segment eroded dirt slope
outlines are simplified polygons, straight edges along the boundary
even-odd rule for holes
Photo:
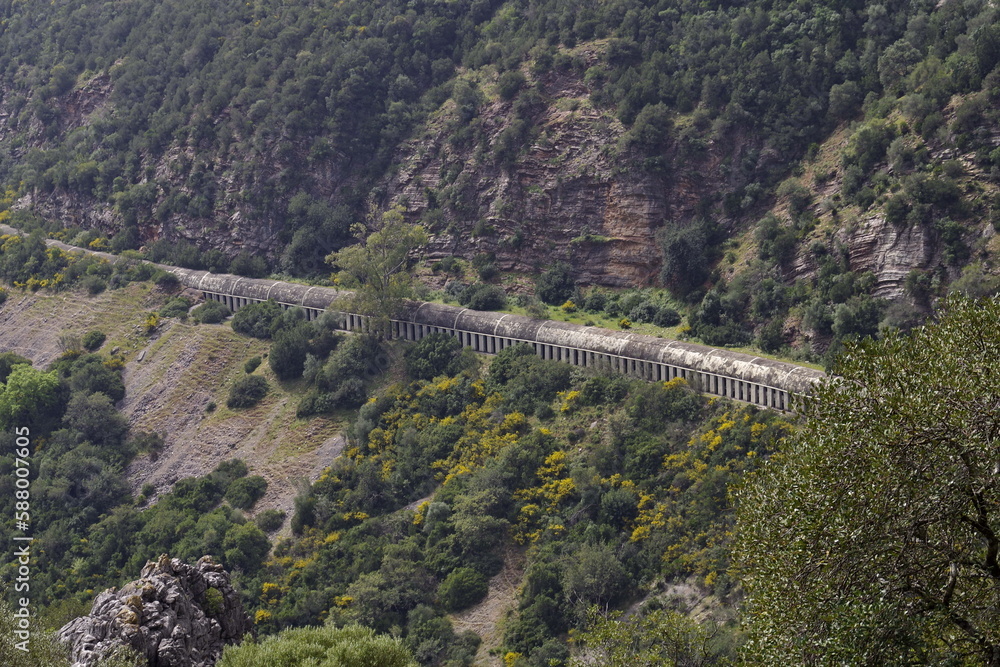
[[[168,319],[149,337],[142,328],[147,314],[159,308],[169,296],[149,285],[135,285],[92,297],[80,292],[52,293],[10,291],[10,298],[0,307],[0,351],[13,351],[32,360],[36,366],[43,367],[57,358],[63,349],[62,336],[99,329],[108,336],[103,352],[115,351],[127,361],[124,375],[127,395],[120,405],[134,430],[156,431],[165,436],[166,446],[157,457],[144,456],[133,462],[126,474],[134,493],[149,482],[162,494],[181,478],[206,474],[222,461],[233,458],[245,459],[252,473],[268,480],[268,493],[253,509],[279,508],[291,513],[297,483],[302,479],[314,480],[342,449],[341,422],[323,417],[296,419],[299,386],[278,382],[265,362],[254,372],[267,378],[272,390],[260,404],[248,410],[229,410],[225,404],[231,384],[244,374],[243,365],[252,356],[266,354],[268,343],[236,335],[228,325],[199,325]],[[213,402],[218,406],[211,413],[205,409]]]

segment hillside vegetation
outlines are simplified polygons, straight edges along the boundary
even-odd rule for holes
[[[647,609],[686,613],[697,605],[720,629],[712,654],[733,655],[740,638],[733,605],[740,589],[727,575],[733,522],[726,487],[770,452],[792,429],[775,413],[703,398],[680,381],[654,384],[595,374],[537,358],[524,345],[510,348],[488,361],[459,349],[455,339],[436,334],[406,348],[332,333],[325,318],[309,324],[266,303],[246,308],[230,324],[187,325],[174,314],[147,331],[120,316],[108,321],[108,336],[70,331],[47,368],[6,352],[0,406],[4,424],[29,423],[37,448],[32,457],[32,508],[39,559],[32,578],[40,622],[51,629],[84,612],[96,591],[134,579],[143,563],[163,553],[191,561],[207,553],[231,569],[262,634],[305,625],[359,623],[397,636],[421,665],[461,665],[503,654],[508,664],[543,665],[568,661],[567,631],[595,623],[591,608],[620,608],[644,600]],[[322,433],[332,417],[350,420],[347,448],[312,485],[301,486],[288,516],[257,501],[292,490],[278,472],[309,452],[308,434]],[[191,392],[184,373],[171,380],[151,381],[175,351],[207,349],[245,366],[199,362],[197,383],[248,402],[224,408],[197,392],[171,403],[175,416],[154,420],[166,384]],[[265,460],[270,436],[253,435],[254,447],[240,445],[217,465],[212,454],[179,439],[216,437],[263,417],[282,460]],[[146,285],[129,286],[97,297],[106,312],[159,302],[161,313],[178,297],[157,294]],[[29,302],[56,301],[42,289],[32,298],[15,291],[4,306],[12,330],[31,313]],[[132,489],[129,477],[161,469],[175,477]],[[228,377],[234,373],[264,386],[263,398]],[[188,419],[192,408],[203,413],[198,428],[169,426]],[[693,620],[673,619],[682,634],[703,632]],[[2,468],[10,474],[14,460],[5,453]],[[146,339],[141,355],[127,343]],[[290,528],[285,539],[274,539],[283,523]],[[170,467],[180,456],[190,460],[185,468]],[[286,408],[259,411],[276,400]],[[143,431],[152,423],[169,431]],[[470,613],[488,620],[470,624]]]
[[[466,274],[523,296],[531,281],[508,282],[570,258],[569,281],[579,287],[662,285],[688,321],[682,332],[710,344],[753,345],[765,351],[817,360],[846,339],[914,325],[946,291],[991,291],[998,199],[997,65],[1000,46],[996,9],[986,2],[718,3],[558,2],[336,3],[259,2],[220,6],[173,0],[161,3],[5,3],[0,41],[4,148],[0,168],[15,221],[28,226],[40,215],[70,240],[121,249],[144,245],[152,259],[248,274],[329,275],[324,256],[353,242],[350,224],[393,204],[431,231],[428,259],[472,262]],[[427,268],[427,281],[442,288],[450,274]]]
[[[1,237],[0,441],[10,445],[10,426],[29,423],[37,447],[31,475],[38,563],[31,579],[41,625],[51,628],[84,611],[97,590],[133,579],[147,557],[211,555],[233,572],[270,655],[284,655],[302,637],[318,652],[358,638],[420,665],[538,667],[592,660],[687,664],[724,663],[792,643],[801,656],[833,637],[815,626],[800,633],[792,604],[779,629],[740,618],[743,587],[730,565],[736,508],[728,489],[751,473],[780,483],[780,501],[795,508],[803,491],[784,453],[822,457],[784,416],[699,395],[681,381],[648,384],[541,361],[523,346],[480,358],[438,334],[413,345],[337,333],[329,316],[310,321],[269,301],[239,310],[206,302],[139,258],[199,269],[329,283],[389,219],[411,234],[414,250],[394,262],[421,281],[416,297],[685,338],[835,367],[838,353],[897,349],[947,295],[990,296],[1000,291],[1000,9],[985,0],[829,1],[557,0],[150,2],[0,1],[0,220],[32,234]],[[931,607],[913,606],[909,579],[884,628],[916,660],[975,661],[951,635],[953,590],[968,559],[959,553],[936,571]],[[872,656],[891,649],[862,613],[844,610],[843,660],[851,659],[853,631],[871,638]],[[964,508],[955,515],[986,537],[985,562],[996,577],[996,530]],[[0,511],[12,518],[14,458],[0,449]],[[901,530],[906,544],[954,550],[919,519]],[[45,235],[124,256],[119,263],[45,247]],[[865,453],[857,473],[885,484],[884,465]],[[832,548],[795,555],[808,568],[827,567]],[[989,508],[959,470],[954,488],[969,489],[981,516]],[[782,541],[781,525],[756,517],[758,533]],[[887,606],[881,579],[868,577],[872,600]],[[870,428],[867,395],[850,418]],[[993,635],[966,633],[995,656]],[[823,604],[815,606],[817,623],[836,623]],[[940,370],[941,355],[926,355],[926,374]],[[890,536],[883,549],[891,565],[899,547]],[[11,583],[13,563],[4,563],[0,580]],[[258,659],[250,647],[231,664]],[[777,597],[792,584],[774,576]]]

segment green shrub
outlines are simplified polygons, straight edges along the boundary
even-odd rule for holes
[[[5,383],[12,370],[17,365],[25,365],[32,366],[32,361],[12,352],[0,352],[0,383]]]
[[[205,324],[215,324],[221,322],[232,314],[230,308],[220,302],[210,300],[194,309],[192,316],[197,322]]]
[[[106,340],[106,336],[103,332],[96,330],[92,330],[84,335],[81,341],[84,348],[89,351],[95,351],[101,347]]]
[[[497,270],[495,262],[495,253],[479,253],[473,259],[471,263],[476,270],[479,276],[481,281],[489,281],[497,275]]]
[[[273,300],[253,303],[243,307],[234,315],[232,323],[233,330],[243,335],[264,339],[271,338],[274,334],[275,323],[281,318],[283,312],[282,307]]]
[[[224,605],[224,598],[222,594],[218,589],[210,587],[205,592],[205,603],[203,611],[207,617],[216,617],[223,611]]]
[[[73,394],[67,405],[64,419],[66,424],[81,433],[94,444],[120,450],[128,429],[127,421],[115,408],[111,398],[100,392],[89,394],[81,391]]]
[[[488,591],[488,584],[486,578],[477,571],[467,567],[463,567],[455,570],[446,577],[438,587],[438,599],[441,605],[448,611],[459,611],[479,602],[485,597]]]
[[[246,252],[242,252],[233,259],[228,268],[228,273],[255,278],[261,278],[267,275],[268,271],[268,267],[264,258],[258,255],[251,255]]]
[[[186,319],[189,310],[191,306],[191,301],[183,297],[177,297],[167,302],[159,311],[160,317],[177,317],[182,319]]]
[[[81,278],[80,285],[91,295],[96,295],[102,293],[107,288],[107,284],[103,279],[96,275],[88,275]]]
[[[534,413],[540,404],[546,404],[554,399],[557,392],[567,389],[570,385],[572,368],[566,364],[551,360],[544,360],[537,357],[531,347],[525,344],[518,344],[505,349],[496,355],[490,365],[489,384],[491,390],[500,391],[504,397],[504,404],[507,409],[520,411],[526,414]]]
[[[665,306],[660,306],[656,312],[653,319],[654,324],[661,327],[669,327],[678,325],[681,321],[681,317],[679,313],[672,308]]]
[[[231,408],[246,408],[257,404],[267,393],[269,389],[268,383],[263,377],[254,375],[248,375],[237,380],[232,387],[227,402],[227,406]]]
[[[656,235],[663,252],[663,262],[661,270],[661,279],[663,283],[672,286],[680,295],[685,296],[697,290],[709,277],[709,268],[717,250],[716,244],[721,240],[721,232],[718,225],[708,219],[703,219],[686,226],[664,226]]]
[[[875,165],[883,159],[888,148],[895,136],[894,127],[884,120],[874,119],[860,126],[851,138],[842,155],[843,167],[856,166],[864,173],[870,173]]]
[[[673,132],[674,126],[669,108],[663,103],[646,105],[636,116],[631,128],[622,138],[622,145],[631,146],[653,155],[660,153]]]
[[[555,412],[550,404],[544,403],[537,407],[534,414],[540,420],[545,421],[551,419],[555,416]]]
[[[758,334],[757,341],[758,346],[765,352],[772,353],[779,351],[785,344],[783,329],[783,320],[779,318],[775,318],[765,324],[760,330]]]
[[[226,500],[233,506],[243,510],[250,510],[253,506],[265,493],[268,485],[266,481],[263,477],[257,475],[238,479],[231,483],[225,495]]]
[[[652,323],[658,311],[657,305],[649,301],[644,301],[630,310],[627,315],[628,319],[635,323]]]
[[[453,256],[448,256],[436,262],[432,265],[432,269],[434,272],[443,271],[450,274],[456,274],[461,272],[461,266],[457,258]]]
[[[617,403],[628,394],[628,379],[619,375],[598,375],[588,379],[582,386],[580,400],[583,405],[600,405]]]
[[[458,362],[458,356],[461,350],[461,345],[455,337],[442,333],[434,333],[425,337],[406,350],[405,355],[408,374],[413,378],[428,380],[441,375],[454,375]]]
[[[635,518],[638,512],[639,497],[633,489],[619,488],[606,491],[601,497],[599,515],[599,520],[612,526],[617,530],[621,530],[625,528],[628,522]]]
[[[245,461],[241,459],[229,459],[219,464],[208,476],[219,485],[223,493],[233,481],[244,477],[249,473],[249,469]]]
[[[797,240],[797,235],[794,229],[786,225],[782,225],[776,217],[770,214],[761,220],[756,233],[760,258],[765,261],[772,261],[782,265],[786,264],[794,258]]]
[[[447,282],[444,291],[445,295],[456,300],[460,300],[464,292],[468,287],[468,285],[459,280],[451,280]]]
[[[109,396],[112,401],[119,401],[125,396],[125,389],[120,370],[105,365],[106,358],[101,355],[92,353],[83,355],[74,360],[65,370],[69,387],[75,392],[91,394],[99,392]]]
[[[259,569],[271,546],[267,537],[254,523],[248,522],[241,525],[234,525],[227,531],[222,543],[225,565],[230,568],[239,568],[248,573],[252,573]]]
[[[626,595],[630,584],[628,575],[620,561],[607,545],[597,545],[585,544],[570,558],[562,578],[563,588],[569,598],[582,600],[589,604],[597,604],[603,606],[616,603]]]
[[[777,189],[776,193],[778,197],[787,199],[789,206],[789,210],[795,217],[804,212],[812,202],[812,194],[810,190],[803,186],[799,180],[793,177],[782,182]]]
[[[162,289],[169,290],[177,287],[180,283],[179,278],[171,272],[160,270],[153,275],[152,279],[155,284]]]
[[[364,381],[378,375],[388,368],[388,361],[382,348],[376,339],[366,336],[351,336],[329,357],[317,379],[317,386],[320,391],[331,392],[338,392],[342,385],[351,380],[357,380],[362,391]]]
[[[821,299],[817,298],[809,302],[803,310],[802,325],[805,329],[811,330],[824,335],[832,333],[833,317],[829,307]]]
[[[526,82],[526,79],[523,73],[516,69],[504,72],[499,78],[497,86],[500,97],[504,100],[510,100],[519,92]]]
[[[244,370],[246,374],[251,374],[259,367],[262,362],[261,356],[254,356],[247,360],[244,365]]]
[[[586,297],[584,301],[584,309],[589,312],[596,313],[603,311],[606,306],[608,301],[607,294],[601,291],[596,290],[592,290]]]
[[[505,625],[504,644],[508,650],[521,653],[531,653],[534,648],[542,646],[552,638],[566,630],[566,621],[564,615],[557,602],[548,595],[539,595],[533,598],[531,604],[522,609],[516,620]]]
[[[284,511],[272,509],[268,509],[261,512],[256,516],[255,521],[256,525],[264,532],[272,532],[280,528],[283,524],[287,515]]]
[[[354,408],[358,407],[364,403],[367,397],[367,391],[363,381],[359,378],[349,378],[341,382],[337,390],[332,393],[334,406],[345,408]]]
[[[309,351],[310,325],[303,323],[291,329],[284,329],[276,332],[268,357],[269,365],[279,379],[286,380],[301,377],[304,370],[306,358]]]
[[[833,314],[833,333],[840,338],[855,336],[862,338],[868,336],[875,337],[878,332],[878,326],[887,305],[885,300],[872,298],[866,295],[854,297],[836,307]]]
[[[566,263],[558,262],[536,279],[536,287],[535,292],[538,298],[545,303],[551,305],[559,305],[572,298],[575,287],[570,268]]]
[[[19,625],[19,620],[15,615],[15,609],[5,600],[0,600],[0,632],[2,636],[0,643],[0,660],[2,664],[20,667],[51,667],[68,664],[66,647],[57,640],[55,632],[49,632],[39,629],[31,632],[30,642],[25,642],[31,650],[19,651],[14,645],[22,640],[16,634],[19,630],[24,632],[23,627]],[[123,663],[116,660],[113,667],[120,667]]]
[[[460,304],[471,309],[484,311],[500,309],[506,307],[506,295],[503,289],[499,286],[482,283],[474,283],[463,290],[459,298]]]
[[[312,665],[323,667],[338,665],[352,666],[409,667],[413,663],[410,655],[399,640],[386,635],[376,635],[374,630],[357,625],[340,628],[329,626],[288,629],[255,642],[246,642],[238,646],[232,645],[226,647],[217,667],[301,667]]]
[[[652,433],[662,432],[664,424],[671,422],[689,422],[697,418],[705,402],[702,396],[685,384],[663,383],[647,384],[643,383],[633,387],[633,391],[626,405],[626,411],[636,429]]]

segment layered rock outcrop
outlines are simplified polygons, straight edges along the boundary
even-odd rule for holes
[[[454,146],[449,140],[454,128],[447,107],[438,122],[431,121],[427,134],[406,144],[400,154],[400,167],[386,188],[391,201],[404,206],[415,220],[440,207],[443,216],[425,253],[430,260],[453,255],[470,259],[480,253],[492,253],[500,270],[533,273],[557,260],[569,262],[579,283],[621,286],[653,283],[662,258],[654,236],[676,203],[663,175],[622,169],[625,159],[615,149],[625,129],[614,117],[592,108],[587,90],[571,77],[556,77],[546,82],[545,95],[549,102],[540,109],[533,121],[540,133],[509,165],[492,154]],[[510,103],[495,101],[479,110],[483,133],[495,149],[503,132],[514,122]]]
[[[876,277],[875,296],[891,299],[899,299],[903,294],[906,277],[912,269],[927,269],[940,260],[940,250],[932,228],[926,225],[895,226],[885,221],[884,216],[873,216],[862,223],[849,239],[850,265],[854,271],[872,271]]]
[[[97,596],[90,615],[74,619],[58,632],[59,640],[71,647],[72,667],[89,667],[124,646],[131,647],[147,660],[149,667],[210,667],[218,660],[225,645],[237,643],[253,630],[251,619],[244,611],[238,594],[232,587],[228,573],[208,556],[201,558],[194,567],[163,555],[156,561],[149,561],[141,572],[140,578],[117,590],[113,587]]]

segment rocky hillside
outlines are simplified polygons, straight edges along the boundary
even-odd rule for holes
[[[117,237],[119,247],[181,239],[234,256],[241,251],[267,254],[274,267],[292,273],[320,273],[323,254],[350,242],[348,226],[375,206],[399,202],[436,232],[429,256],[494,254],[501,269],[529,273],[557,258],[573,258],[579,282],[619,286],[658,283],[663,252],[655,232],[686,227],[701,217],[720,224],[722,240],[754,226],[776,197],[775,187],[843,123],[884,112],[908,93],[908,107],[940,128],[956,105],[950,97],[974,95],[996,63],[994,10],[976,2],[793,4],[754,2],[733,6],[686,2],[649,6],[631,0],[526,6],[515,0],[425,4],[346,2],[329,8],[264,0],[217,11],[187,0],[107,6],[68,1],[27,10],[7,1],[0,36],[0,134],[8,148],[0,160],[0,175],[15,189],[19,208]],[[878,245],[859,243],[852,253],[860,266],[880,262]]]
[[[593,89],[583,81],[582,68],[535,73],[525,67],[521,91],[507,94],[489,71],[466,74],[457,83],[485,91],[474,119],[462,119],[469,113],[452,100],[433,113],[421,134],[403,144],[398,154],[399,166],[388,180],[387,197],[436,232],[425,256],[436,261],[452,255],[470,260],[489,254],[500,271],[536,275],[555,260],[573,262],[576,280],[582,284],[624,287],[658,284],[661,254],[655,235],[667,222],[693,219],[700,200],[719,198],[726,183],[706,183],[697,174],[723,159],[719,149],[711,148],[680,173],[634,168],[644,156],[628,142],[628,129],[613,113],[593,103]],[[586,68],[600,66],[607,43],[574,48],[563,55]],[[454,141],[463,126],[474,130],[464,143]],[[747,147],[726,147],[730,158]]]
[[[130,582],[120,589],[110,589],[98,595],[90,613],[69,623],[60,630],[59,639],[71,648],[72,667],[91,667],[125,647],[134,650],[148,665],[186,667],[210,667],[216,663],[226,645],[240,643],[246,635],[253,635],[252,621],[244,611],[240,596],[231,584],[229,574],[209,557],[202,558],[193,566],[164,556],[155,562],[148,562],[141,572],[138,580]]]
[[[670,608],[684,638],[701,634],[701,619],[726,627],[695,653],[732,655],[737,624],[731,608],[740,591],[727,574],[732,515],[725,488],[773,451],[792,428],[779,414],[701,397],[681,380],[663,383],[576,373],[560,362],[538,359],[529,346],[514,346],[487,360],[462,350],[456,339],[438,334],[411,345],[321,335],[327,318],[308,323],[268,305],[246,306],[231,323],[201,323],[204,314],[161,278],[162,285],[131,282],[90,296],[81,288],[7,288],[0,309],[0,347],[31,358],[4,352],[8,387],[30,386],[46,403],[31,431],[43,445],[34,452],[39,475],[32,488],[40,549],[46,556],[33,579],[48,628],[84,614],[96,590],[138,580],[97,596],[92,614],[62,629],[80,666],[122,641],[146,654],[151,664],[175,664],[182,653],[198,664],[246,627],[219,572],[206,562],[193,569],[166,558],[139,571],[157,553],[192,562],[207,553],[228,569],[261,635],[293,626],[356,622],[396,634],[421,665],[546,664],[568,660],[567,631],[587,627],[590,606]],[[270,388],[253,405],[224,405],[254,378]],[[311,354],[290,374],[289,350],[299,337],[325,359]],[[270,342],[235,333],[254,323],[273,335]],[[5,236],[3,271],[19,246]],[[91,278],[81,259],[64,269]],[[128,269],[108,266],[108,284]],[[39,237],[20,242],[46,252]],[[286,517],[282,538],[271,542]]]
[[[141,284],[88,297],[78,292],[22,294],[10,297],[0,310],[0,349],[29,358],[38,368],[48,366],[63,353],[67,334],[78,337],[95,329],[108,335],[103,349],[123,359],[125,397],[120,407],[132,430],[162,433],[165,445],[156,455],[137,458],[126,475],[132,493],[138,495],[143,487],[151,484],[150,500],[170,490],[177,480],[205,475],[222,462],[236,457],[245,460],[253,473],[268,480],[267,492],[255,510],[276,509],[291,513],[297,482],[315,479],[342,450],[341,421],[323,416],[307,420],[296,419],[295,412],[299,396],[296,387],[277,382],[266,365],[257,372],[267,377],[273,389],[265,400],[249,410],[234,411],[225,406],[230,386],[243,374],[245,360],[268,351],[266,343],[236,335],[228,326],[201,325],[166,317],[151,336],[142,329],[149,312],[159,310],[170,298],[162,290]],[[208,412],[209,404],[219,406]]]
[[[846,340],[921,322],[938,299],[955,290],[988,293],[994,286],[994,225],[1000,224],[999,22],[996,8],[979,2],[740,3],[541,2],[482,0],[441,4],[350,1],[327,7],[267,0],[211,11],[191,0],[100,6],[71,1],[25,10],[9,1],[0,39],[0,108],[0,178],[10,186],[3,198],[22,227],[46,220],[65,237],[118,250],[141,247],[157,260],[256,276],[270,272],[326,278],[326,255],[355,241],[352,224],[397,205],[431,232],[426,265],[456,257],[472,262],[482,280],[529,287],[532,278],[564,261],[582,303],[589,287],[666,287],[657,299],[688,316],[681,333],[714,345],[753,345],[766,352],[817,360]]]

